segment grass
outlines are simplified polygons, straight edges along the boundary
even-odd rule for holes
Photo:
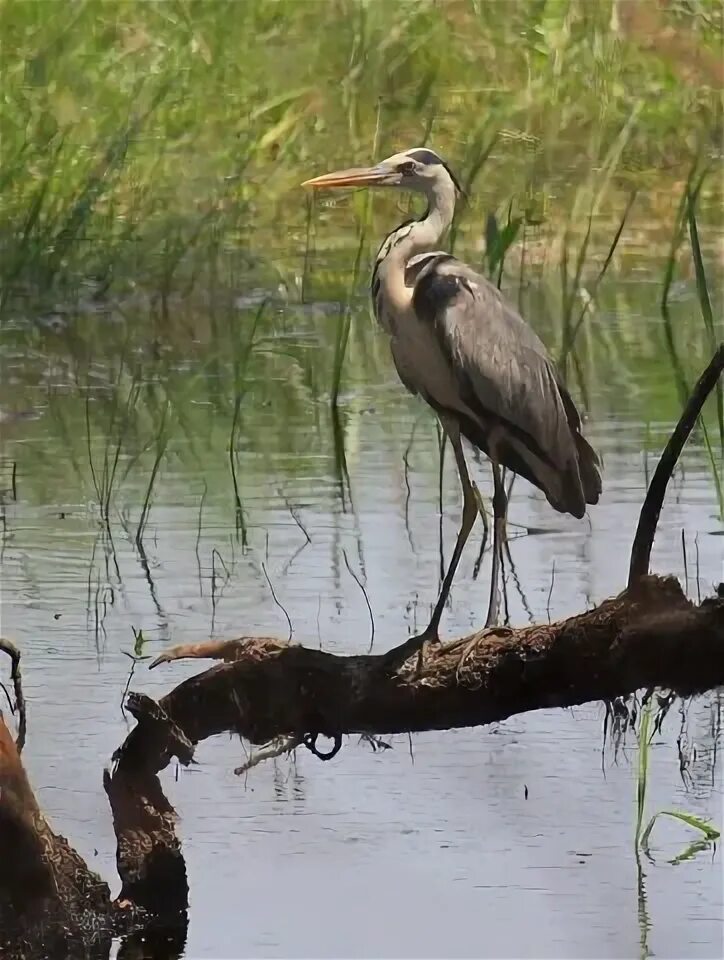
[[[648,939],[651,926],[646,889],[646,878],[641,857],[641,851],[653,862],[650,847],[650,840],[655,823],[662,817],[667,817],[683,823],[698,832],[700,836],[688,845],[673,858],[668,861],[673,866],[691,859],[701,852],[708,849],[720,838],[720,831],[708,822],[693,814],[681,811],[663,810],[655,812],[644,826],[646,814],[646,802],[649,780],[652,738],[661,730],[661,725],[674,697],[667,700],[652,725],[651,691],[644,697],[639,716],[639,725],[637,733],[638,747],[638,758],[636,778],[636,814],[634,840],[634,856],[637,878],[637,910],[640,940],[640,958],[644,960],[651,955]]]
[[[695,161],[714,152],[722,113],[708,76],[688,64],[640,44],[646,39],[612,24],[612,3],[521,0],[515,3],[297,4],[291,0],[162,4],[80,2],[46,7],[10,0],[0,9],[0,20],[11,56],[5,57],[0,192],[3,349],[93,372],[116,386],[92,387],[92,401],[63,387],[51,394],[50,415],[65,438],[65,454],[53,467],[89,482],[101,516],[107,518],[141,459],[151,459],[163,409],[168,442],[164,457],[181,455],[198,469],[225,449],[239,534],[245,540],[244,471],[240,469],[241,441],[298,471],[329,446],[329,418],[320,414],[319,399],[331,400],[335,457],[344,488],[347,471],[344,437],[358,385],[392,382],[387,346],[369,320],[366,272],[380,238],[402,215],[397,197],[361,195],[313,208],[299,181],[321,170],[377,158],[408,143],[431,143],[448,158],[466,189],[450,240],[459,254],[491,274],[573,372],[586,407],[598,384],[612,381],[606,402],[614,414],[666,421],[678,414],[677,392],[699,367],[719,329],[720,294],[711,257],[721,186],[714,177],[692,182],[678,212],[671,206]],[[717,5],[703,2],[689,18],[674,9],[661,13],[662,25],[685,34],[702,54],[718,50]],[[665,270],[661,324],[639,323],[651,314],[650,289],[630,282],[643,267],[648,278],[663,267],[673,219],[677,227]],[[669,296],[683,279],[699,292],[700,317]],[[65,332],[50,334],[42,319],[60,310]],[[11,402],[33,405],[31,376]],[[660,353],[663,339],[677,370],[673,384]],[[682,244],[688,230],[694,266],[688,277]],[[313,310],[319,301],[344,304],[337,315]],[[262,412],[271,404],[276,429],[264,427]],[[245,307],[236,300],[253,289],[261,298]],[[134,358],[121,378],[118,355]],[[654,386],[633,394],[641,374]],[[715,415],[722,433],[721,393]]]
[[[700,170],[698,157],[690,169],[678,208],[663,283],[661,305],[665,341],[681,403],[685,403],[689,393],[689,384],[676,340],[669,304],[669,298],[676,270],[677,254],[688,228],[698,298],[707,345],[712,354],[716,351],[719,339],[715,326],[708,283],[699,238],[696,208],[708,170]],[[720,518],[724,520],[724,490],[721,479],[721,465],[719,461],[724,453],[724,388],[719,381],[715,388],[716,410],[721,453],[718,460],[713,448],[705,419],[701,417],[699,423],[711,469],[719,507]]]
[[[653,737],[660,728],[660,724],[655,724],[652,731],[652,710],[650,697],[646,697],[641,709],[637,737],[639,746],[636,785],[636,802],[635,847],[637,857],[640,849],[650,856],[650,839],[655,824],[662,817],[667,817],[683,823],[700,833],[701,837],[669,862],[674,865],[690,858],[699,850],[708,848],[711,843],[719,839],[720,831],[708,822],[693,814],[682,811],[666,810],[658,811],[652,815],[645,826],[646,803],[649,775],[651,742]]]
[[[451,159],[470,195],[478,189],[490,209],[495,197],[538,196],[560,221],[568,201],[599,165],[602,185],[634,176],[637,165],[674,170],[687,160],[691,141],[714,143],[719,115],[717,98],[706,75],[682,85],[679,64],[639,50],[639,39],[611,28],[611,1],[492,4],[364,4],[351,0],[336,4],[216,0],[206,4],[80,1],[51,7],[8,0],[0,15],[10,54],[4,61],[5,109],[2,130],[0,225],[4,248],[3,289],[72,291],[80,278],[93,280],[99,289],[142,282],[163,291],[189,267],[188,254],[218,239],[248,247],[257,235],[279,244],[292,205],[295,232],[305,215],[297,187],[304,171],[371,158],[381,103],[386,130],[379,143],[381,155],[408,143],[432,140]],[[712,26],[696,22],[695,42],[704,50],[717,51],[716,3],[705,3]],[[481,218],[477,198],[452,237],[467,241]],[[692,30],[671,11],[665,26]],[[550,201],[553,186],[564,204]]]

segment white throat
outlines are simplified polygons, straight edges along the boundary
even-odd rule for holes
[[[372,279],[372,298],[377,319],[388,332],[394,335],[397,319],[404,316],[410,311],[414,287],[405,285],[405,269],[410,260],[416,255],[438,249],[439,243],[452,222],[455,204],[455,188],[451,183],[434,184],[428,195],[428,210],[423,218],[402,224],[388,235],[378,252]]]

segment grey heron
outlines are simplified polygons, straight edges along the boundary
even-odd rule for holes
[[[451,224],[460,187],[448,165],[429,148],[416,148],[394,155],[371,167],[340,170],[307,180],[302,186],[318,189],[385,187],[424,194],[427,204],[425,213],[396,227],[384,240],[375,259],[371,282],[372,301],[377,320],[389,335],[393,360],[402,382],[411,393],[419,395],[434,409],[453,448],[463,494],[463,510],[459,533],[432,617],[419,642],[439,640],[439,625],[462,552],[476,518],[477,506],[461,443],[463,437],[486,454],[492,465],[494,526],[492,571],[487,626],[497,622],[498,593],[497,586],[507,503],[500,467],[505,466],[541,490],[554,510],[583,518],[587,504],[597,504],[602,488],[598,457],[581,432],[581,418],[540,338],[486,278],[447,252],[435,249]]]

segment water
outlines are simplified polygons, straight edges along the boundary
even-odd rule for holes
[[[335,652],[365,652],[371,639],[366,602],[343,557],[365,585],[374,616],[376,650],[392,647],[425,623],[439,584],[438,443],[433,418],[397,384],[382,337],[356,314],[342,415],[349,491],[337,467],[326,398],[325,365],[336,317],[290,304],[275,311],[264,331],[267,353],[250,372],[237,448],[247,549],[236,532],[228,454],[233,374],[221,334],[199,335],[206,315],[197,314],[193,338],[175,343],[166,362],[142,356],[149,387],[123,449],[111,516],[113,550],[99,522],[88,462],[86,395],[93,462],[101,473],[109,398],[126,395],[112,326],[98,334],[100,359],[80,368],[65,332],[43,332],[35,350],[5,351],[5,469],[17,462],[17,501],[5,494],[3,632],[22,646],[30,725],[25,760],[41,806],[104,878],[115,877],[115,843],[100,773],[130,727],[120,708],[136,630],[154,656],[165,644],[257,633],[287,635],[286,617],[273,600],[262,564],[292,622],[294,640]],[[191,897],[187,958],[320,956],[583,957],[721,957],[723,888],[719,851],[708,850],[674,867],[668,863],[691,839],[684,825],[660,821],[639,882],[634,854],[636,742],[631,732],[618,750],[603,743],[603,707],[592,704],[572,710],[538,711],[491,727],[390,738],[391,749],[378,752],[350,737],[336,759],[324,765],[303,751],[234,777],[245,747],[225,736],[200,745],[196,768],[165,771],[163,785],[180,814]],[[605,458],[605,497],[582,523],[557,515],[524,481],[516,481],[510,513],[514,541],[506,594],[512,624],[570,615],[620,590],[648,471],[672,424],[666,415],[646,425],[638,413],[668,374],[640,368],[629,397],[622,396],[616,370],[592,380],[588,436]],[[722,794],[717,695],[674,707],[652,748],[647,811],[678,808],[721,824]],[[686,533],[688,591],[694,598],[721,577],[721,540],[712,473],[699,437],[693,439],[671,486],[655,543],[652,568],[685,577],[681,531]],[[482,622],[487,598],[488,552],[477,580],[472,575],[482,533],[477,527],[464,556],[443,625],[445,635],[461,634]],[[140,555],[133,542],[166,397],[170,435]],[[158,697],[204,664],[172,664],[151,672],[137,664],[130,688]],[[443,556],[449,557],[459,515],[459,491],[449,456],[444,481]],[[487,465],[470,463],[486,496],[491,487]],[[245,315],[230,312],[227,327],[239,338]],[[89,319],[72,315],[66,326],[82,332]],[[653,310],[656,290],[635,292]],[[683,780],[677,745],[689,763]],[[406,471],[403,459],[416,423]]]

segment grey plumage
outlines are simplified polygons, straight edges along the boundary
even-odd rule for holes
[[[457,386],[458,404],[448,412],[458,417],[464,437],[490,455],[489,438],[497,435],[493,454],[496,460],[540,488],[555,509],[581,519],[587,504],[597,504],[602,489],[597,456],[580,432],[581,420],[570,396],[562,384],[544,346],[533,330],[504,300],[499,291],[487,279],[453,257],[442,253],[417,258],[407,266],[406,283],[412,284],[414,313],[432,332]],[[426,382],[425,370],[418,369],[414,387],[436,410],[442,406],[434,384]]]
[[[382,242],[372,271],[371,292],[375,316],[390,336],[392,356],[402,382],[412,393],[420,395],[436,412],[452,444],[463,492],[463,514],[460,532],[426,636],[436,640],[440,618],[464,546],[478,509],[461,446],[462,435],[491,459],[494,484],[494,547],[488,624],[497,618],[497,580],[507,503],[499,468],[504,465],[539,488],[557,511],[582,518],[587,504],[597,504],[602,490],[598,457],[581,433],[581,418],[541,340],[488,280],[446,252],[434,249],[452,221],[459,185],[449,167],[430,148],[417,148],[392,156],[376,166],[324,175],[306,183],[317,188],[360,186],[394,187],[423,193],[428,203],[424,216],[396,227]]]

